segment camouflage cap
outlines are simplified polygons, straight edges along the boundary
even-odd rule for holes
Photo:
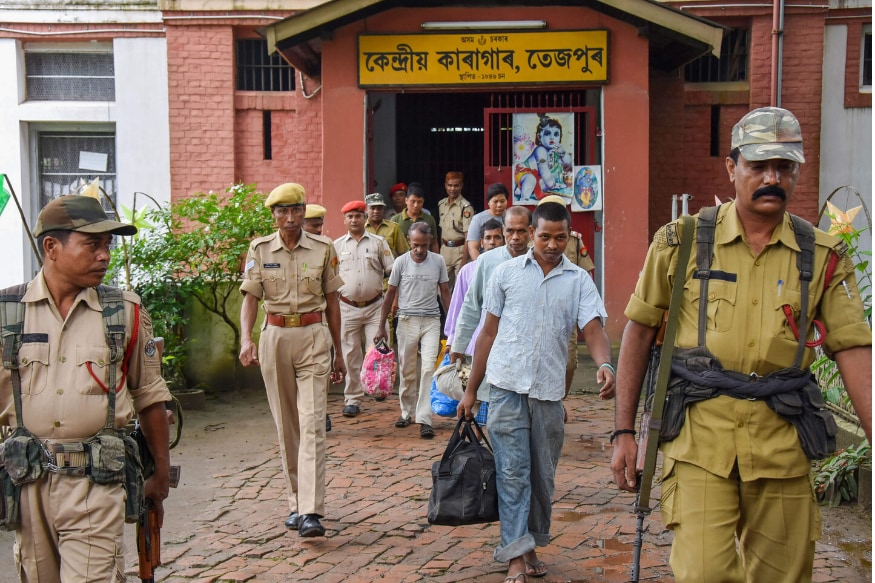
[[[98,200],[89,196],[73,195],[65,195],[57,198],[48,203],[40,212],[34,230],[34,236],[38,237],[49,231],[73,231],[85,233],[109,233],[128,236],[137,234],[137,228],[133,225],[110,220]]]
[[[365,203],[369,206],[386,206],[383,196],[379,193],[375,192],[365,196]]]
[[[775,107],[757,108],[748,113],[732,128],[731,149],[738,148],[745,159],[751,161],[759,161],[771,159],[784,159],[805,163],[801,128],[795,116],[787,110]]]
[[[291,206],[292,205],[301,205],[305,204],[305,193],[304,189],[300,184],[294,183],[285,183],[274,188],[268,196],[265,202],[265,206],[269,208],[279,205]]]

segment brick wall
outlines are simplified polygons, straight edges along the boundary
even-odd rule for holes
[[[772,19],[770,10],[748,18],[751,29],[748,88],[719,89],[712,85],[704,89],[683,82],[682,75],[655,72],[651,77],[651,182],[649,196],[650,234],[671,219],[671,194],[693,193],[689,211],[697,212],[700,207],[714,204],[714,194],[725,201],[735,193],[725,170],[725,157],[729,152],[731,127],[750,109],[769,105],[771,87]],[[791,211],[812,220],[817,219],[818,205],[821,94],[825,11],[806,9],[785,14],[782,105],[796,115],[802,127],[807,160],[789,207]],[[716,156],[711,156],[711,118],[713,105],[719,107],[719,148]],[[740,9],[735,9],[734,14],[727,10],[722,13],[733,24],[739,24]],[[702,13],[706,17],[721,22],[714,14]]]
[[[235,182],[254,183],[265,193],[283,182],[294,181],[304,185],[310,202],[321,202],[322,140],[320,95],[308,100],[301,96],[300,87],[294,92],[236,92],[235,77],[235,37],[252,37],[253,20],[167,19],[168,67],[172,196],[174,200],[210,190],[220,193]],[[265,160],[263,111],[271,111],[271,160]],[[308,92],[315,89],[313,81],[306,80]]]

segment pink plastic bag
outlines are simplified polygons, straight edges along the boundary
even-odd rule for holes
[[[365,356],[360,377],[366,393],[378,398],[388,397],[392,392],[394,381],[395,362],[394,351],[381,339]]]

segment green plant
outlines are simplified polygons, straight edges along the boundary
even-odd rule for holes
[[[852,446],[838,452],[824,461],[814,478],[815,492],[820,503],[832,507],[838,506],[843,501],[852,501],[858,497],[858,483],[855,475],[859,467],[864,464],[871,464],[871,446],[865,441],[856,447]]]
[[[835,233],[848,247],[848,253],[854,264],[858,287],[863,304],[865,317],[871,329],[872,302],[871,250],[861,249],[859,243],[861,233],[869,230],[868,226],[860,231],[849,226],[841,232]],[[818,347],[816,360],[812,364],[811,369],[818,381],[825,401],[856,417],[849,397],[844,386],[836,363]]]
[[[127,245],[119,245],[114,255],[111,272],[116,278],[123,272],[127,261],[130,285],[141,297],[153,320],[156,335],[165,337],[164,368],[165,377],[172,386],[185,386],[183,372],[187,357],[188,346],[193,340],[185,336],[185,327],[188,322],[192,302],[197,301],[229,327],[233,334],[233,344],[230,348],[236,366],[236,350],[240,342],[239,316],[229,302],[231,295],[237,293],[242,276],[242,265],[250,240],[273,231],[273,221],[254,185],[237,184],[227,189],[228,196],[199,193],[166,207],[133,212],[125,210],[129,215],[129,222],[136,220],[141,230]]]

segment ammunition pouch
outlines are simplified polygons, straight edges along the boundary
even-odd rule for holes
[[[45,473],[43,449],[38,439],[25,428],[20,426],[15,428],[10,436],[3,443],[3,466],[11,481],[17,486],[33,482],[39,479]]]
[[[796,368],[782,369],[763,377],[743,374],[723,369],[718,359],[702,346],[690,349],[676,349],[671,364],[672,376],[668,386],[660,437],[660,441],[670,441],[676,438],[684,424],[687,405],[721,395],[742,399],[762,400],[777,414],[796,428],[801,447],[809,459],[822,459],[834,451],[837,426],[833,416],[826,408],[816,381],[809,371]]]
[[[144,485],[143,470],[136,441],[130,436],[125,435],[123,430],[104,428],[97,434],[84,442],[86,450],[90,455],[91,463],[87,473],[89,480],[96,484],[123,484],[126,491],[125,521],[129,523],[136,522],[144,507]]]
[[[0,444],[0,529],[8,531],[12,531],[17,530],[20,526],[20,498],[21,486],[14,483],[5,467],[1,464],[5,449],[4,444]]]

